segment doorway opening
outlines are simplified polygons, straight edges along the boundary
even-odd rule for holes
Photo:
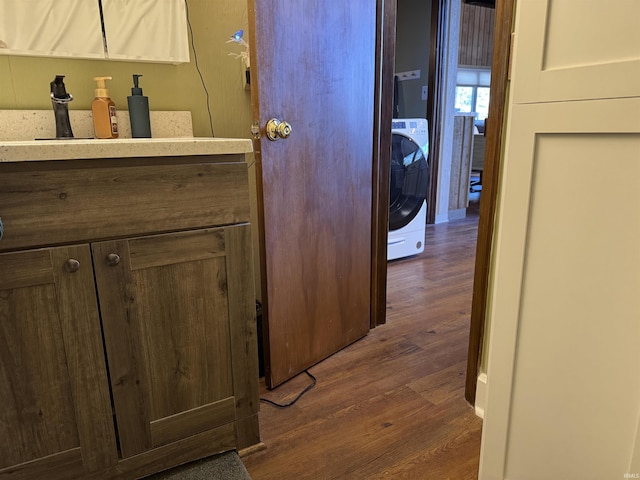
[[[463,216],[469,193],[481,191],[480,180],[483,164],[485,120],[488,114],[495,9],[463,3],[454,9],[446,0],[421,1],[411,0],[397,0],[395,59],[394,118],[426,118],[429,122],[430,183],[427,223],[440,223]],[[463,165],[452,164],[451,154],[461,156]],[[458,117],[467,117],[467,125],[452,125]],[[463,192],[452,191],[464,184]],[[467,185],[472,176],[475,185]]]
[[[479,373],[483,340],[486,297],[498,174],[498,161],[501,142],[501,129],[507,80],[513,0],[499,2],[495,10],[494,25],[488,29],[493,37],[492,46],[497,55],[491,55],[490,67],[493,72],[491,110],[490,118],[486,119],[482,140],[486,138],[485,163],[481,171],[482,190],[470,184],[469,199],[473,202],[482,195],[482,200],[474,205],[480,212],[474,281],[465,394],[467,401],[474,405],[476,392],[476,380]],[[461,10],[456,19],[452,19],[450,5],[446,0],[433,0],[430,5],[431,9],[422,20],[422,24],[429,24],[429,70],[426,106],[427,117],[430,121],[430,147],[434,160],[430,166],[432,178],[438,178],[438,169],[442,160],[441,131],[445,122],[443,109],[438,101],[446,87],[455,94],[455,85],[446,84],[443,65],[448,58],[455,57],[457,70],[460,52],[447,52],[436,46],[448,44],[449,26],[454,24],[453,20],[460,22]],[[430,208],[428,212],[428,223],[436,223],[437,188],[432,188],[429,193]],[[412,0],[397,0],[398,9],[418,3]],[[402,23],[398,21],[397,36],[407,32],[409,40],[415,42],[410,31],[402,30]],[[396,65],[397,72],[411,71],[411,68]],[[480,22],[481,16],[473,15],[473,26]],[[457,30],[457,36],[466,35],[466,42],[472,37]],[[400,40],[391,50],[403,48]],[[488,139],[484,136],[490,128],[492,133]],[[422,98],[422,84],[418,90]],[[426,56],[423,49],[422,56]]]

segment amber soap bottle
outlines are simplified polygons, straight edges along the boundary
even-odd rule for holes
[[[109,139],[118,138],[119,133],[118,128],[115,103],[109,98],[109,90],[106,88],[105,81],[113,78],[105,75],[105,77],[93,77],[97,84],[95,91],[95,98],[91,105],[95,137],[99,139]]]

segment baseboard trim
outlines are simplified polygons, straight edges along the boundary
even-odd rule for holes
[[[435,220],[434,224],[447,223],[449,220],[449,214],[447,213],[443,213],[445,214],[436,214]]]
[[[484,419],[484,414],[486,405],[487,373],[480,373],[477,378],[476,390],[475,407],[475,414],[480,418]]]
[[[448,220],[450,221],[464,219],[466,216],[466,208],[460,208],[462,209],[449,210],[448,215]]]
[[[252,454],[256,452],[261,451],[267,448],[265,444],[262,442],[260,442],[255,445],[250,446],[240,450],[238,452],[239,457],[242,458]]]

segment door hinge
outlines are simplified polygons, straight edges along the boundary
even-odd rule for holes
[[[256,140],[260,139],[260,131],[259,120],[255,120],[251,126],[251,130],[252,138]]]

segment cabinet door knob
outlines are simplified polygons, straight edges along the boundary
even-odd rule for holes
[[[115,266],[119,264],[120,260],[120,256],[114,253],[112,253],[107,255],[107,262],[109,266]]]
[[[74,273],[78,271],[80,267],[80,263],[78,260],[74,259],[68,259],[65,263],[65,269],[70,273]]]

